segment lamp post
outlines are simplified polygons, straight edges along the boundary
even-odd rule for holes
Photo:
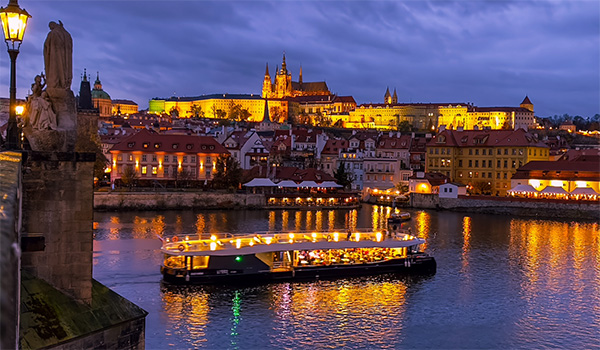
[[[31,17],[26,10],[20,8],[17,0],[10,0],[6,8],[0,8],[0,17],[4,34],[4,39],[6,43],[11,62],[10,83],[10,94],[9,117],[7,132],[7,149],[12,150],[19,149],[19,133],[16,118],[16,59],[22,42],[28,19]]]

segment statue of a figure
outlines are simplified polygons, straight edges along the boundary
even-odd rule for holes
[[[44,130],[49,130],[47,129],[56,130],[57,128],[57,120],[56,115],[52,109],[51,103],[46,93],[43,89],[45,84],[43,80],[44,76],[42,75],[37,75],[34,82],[31,87],[33,93],[28,97],[27,104],[27,117],[25,121],[26,126],[28,123],[33,129]]]
[[[44,46],[44,58],[46,77],[46,83],[48,88],[61,88],[70,90],[72,79],[72,40],[71,36],[65,29],[60,19],[58,24],[52,21],[49,24],[50,31],[47,36]]]

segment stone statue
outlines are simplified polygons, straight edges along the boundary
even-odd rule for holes
[[[50,100],[46,93],[43,89],[45,85],[44,77],[43,74],[35,76],[35,80],[31,87],[32,93],[28,98],[27,103],[27,114],[24,125],[30,125],[33,129],[40,130],[57,130],[57,119],[52,107]]]
[[[47,36],[44,46],[44,59],[46,75],[46,83],[48,88],[55,88],[70,89],[72,80],[72,53],[73,45],[71,35],[65,29],[60,19],[58,24],[52,21],[49,24],[50,31]]]

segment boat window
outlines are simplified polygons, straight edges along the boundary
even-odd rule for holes
[[[204,269],[208,267],[209,257],[207,256],[196,256],[194,257],[193,258],[192,269]]]
[[[185,268],[185,256],[178,256],[166,255],[165,258],[164,265],[165,267],[174,268]]]

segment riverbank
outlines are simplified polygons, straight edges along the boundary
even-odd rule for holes
[[[590,220],[600,221],[600,202],[544,199],[546,200],[523,198],[506,197],[484,196],[460,196],[457,198],[441,198],[436,194],[420,194],[412,193],[410,199],[410,204],[412,208],[434,209],[502,215],[547,218],[564,218]]]
[[[94,197],[94,210],[101,211],[130,210],[169,210],[192,209],[263,209],[266,205],[265,195],[261,194],[252,194],[220,192],[124,192],[111,191],[113,192],[95,192]]]

